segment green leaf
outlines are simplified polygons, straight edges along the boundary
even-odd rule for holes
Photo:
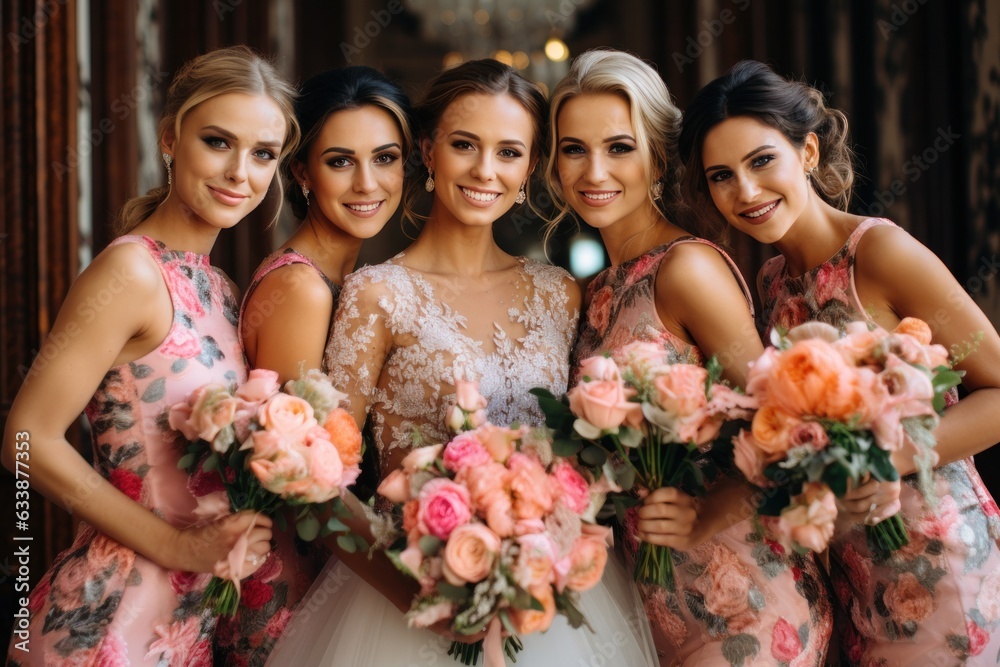
[[[436,590],[443,596],[450,600],[459,601],[463,601],[469,598],[470,592],[466,586],[455,586],[448,583],[447,581],[442,580],[437,583]]]
[[[350,536],[346,535],[340,535],[337,539],[337,543],[340,548],[344,551],[348,553],[355,553],[357,550],[356,544]]]
[[[204,461],[202,465],[203,470],[207,472],[212,471],[217,469],[219,465],[219,456],[214,452],[207,457]]]
[[[605,450],[600,447],[595,445],[591,445],[583,449],[580,453],[580,458],[585,464],[595,467],[601,467],[607,459],[607,454]]]
[[[325,527],[330,533],[335,532],[348,532],[350,528],[336,517],[332,517],[326,522]]]
[[[758,506],[758,513],[765,516],[779,516],[782,510],[790,504],[791,500],[789,490],[783,486],[776,488],[763,489],[763,497]]]
[[[418,545],[423,555],[427,557],[433,556],[440,550],[443,543],[439,538],[429,535],[425,535],[419,539]]]
[[[194,453],[188,453],[181,457],[177,465],[178,468],[188,470],[193,466],[198,456]]]
[[[582,441],[563,438],[555,438],[552,443],[552,451],[555,456],[564,457],[570,457],[575,456],[580,452],[584,445]]]
[[[296,531],[299,537],[304,541],[309,542],[315,539],[318,535],[320,528],[320,523],[314,514],[310,512],[296,523]]]
[[[369,545],[365,539],[359,535],[352,533],[350,536],[358,550],[362,551],[366,551],[369,549]]]

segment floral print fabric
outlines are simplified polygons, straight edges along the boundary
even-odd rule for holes
[[[95,469],[119,490],[177,527],[189,527],[201,521],[209,496],[176,464],[185,451],[185,441],[167,426],[167,410],[199,386],[209,382],[228,384],[245,381],[246,368],[236,335],[237,305],[225,277],[211,266],[207,256],[169,250],[161,243],[144,236],[124,236],[111,244],[136,243],[146,248],[159,265],[174,307],[173,327],[158,348],[143,357],[109,370],[86,409],[93,440]],[[57,556],[54,563],[29,595],[31,653],[9,650],[11,665],[82,666],[156,665],[160,667],[212,665],[211,640],[217,618],[201,608],[202,593],[211,576],[165,570],[84,523],[70,548]]]
[[[790,554],[751,520],[740,521],[690,552],[674,552],[676,591],[645,584],[640,587],[662,665],[790,665],[822,665],[833,624],[827,588],[812,556]],[[749,293],[731,259],[717,246],[696,237],[684,237],[601,273],[589,284],[578,340],[573,352],[574,370],[582,359],[598,354],[611,353],[636,340],[659,342],[669,353],[672,363],[704,363],[702,352],[666,330],[657,313],[653,290],[659,265],[675,245],[682,243],[702,243],[716,248],[728,262],[749,300]],[[634,537],[636,516],[632,510],[626,516],[624,544],[627,558],[633,561],[639,544]]]
[[[929,506],[918,489],[916,474],[903,479],[901,512],[911,543],[884,560],[873,557],[861,525],[840,525],[830,546],[832,579],[836,596],[848,618],[841,642],[842,655],[849,664],[868,666],[909,665],[1000,665],[1000,513],[970,458],[934,469],[936,507]],[[782,256],[768,261],[761,272],[765,306],[761,323],[765,332],[777,326],[788,328],[813,318],[840,327],[853,320],[870,319],[855,290],[854,271],[857,247],[866,230],[893,222],[872,218],[857,226],[842,249],[829,260],[800,277],[788,277]]]
[[[287,519],[288,530],[273,530],[272,548],[263,564],[253,575],[242,581],[240,605],[234,618],[220,618],[214,641],[215,664],[234,667],[263,666],[277,640],[287,625],[293,610],[319,574],[330,555],[329,551],[317,542],[304,542],[295,535],[293,516]],[[247,307],[250,298],[266,275],[275,270],[291,264],[305,264],[315,269],[331,290],[335,308],[341,290],[309,258],[290,248],[268,255],[257,269],[244,295],[239,324],[239,337],[242,346],[245,324],[249,318],[267,317],[267,309],[252,313]]]

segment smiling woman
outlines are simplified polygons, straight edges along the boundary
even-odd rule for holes
[[[28,375],[10,411],[3,444],[3,463],[14,466],[16,432],[31,432],[32,487],[83,519],[72,548],[61,553],[29,596],[31,652],[11,647],[10,665],[129,664],[211,665],[210,641],[217,619],[200,606],[210,573],[223,574],[230,551],[242,535],[249,540],[246,575],[269,549],[271,520],[247,512],[221,518],[203,512],[204,487],[176,466],[185,447],[166,423],[165,411],[204,383],[234,384],[246,379],[246,365],[236,337],[236,301],[226,277],[209,265],[208,255],[220,230],[235,225],[262,201],[283,153],[297,140],[298,128],[291,113],[292,90],[271,65],[245,48],[229,48],[198,57],[178,73],[170,89],[160,135],[169,185],[128,203],[122,213],[124,236],[119,237],[87,267],[70,289],[49,336],[62,344],[59,353]],[[94,440],[94,468],[66,441],[65,432],[83,410],[88,415]],[[102,308],[89,308],[98,299]]]

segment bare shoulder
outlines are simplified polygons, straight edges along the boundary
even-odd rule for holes
[[[733,269],[720,250],[708,244],[691,242],[676,245],[664,256],[657,270],[656,287],[658,293],[671,295],[675,298],[689,295],[700,299],[709,291],[721,284],[731,284],[738,289],[738,284]]]
[[[333,296],[329,285],[316,269],[304,263],[292,263],[267,272],[249,298],[251,303],[264,299],[272,299],[277,298],[298,307],[332,307]]]
[[[894,225],[880,224],[872,227],[863,234],[857,245],[855,272],[859,277],[871,279],[880,283],[909,280],[916,274],[926,270],[947,270],[937,256],[929,249],[905,230]]]
[[[84,290],[100,292],[106,290],[114,295],[124,294],[133,295],[139,298],[150,297],[165,289],[165,285],[160,268],[148,250],[137,243],[120,243],[109,247],[97,255],[80,275],[73,287]]]

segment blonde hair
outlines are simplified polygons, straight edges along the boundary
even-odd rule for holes
[[[558,114],[567,101],[584,94],[611,94],[619,96],[628,103],[639,154],[652,184],[657,180],[664,185],[659,203],[649,194],[650,202],[669,218],[680,205],[680,183],[682,171],[677,149],[682,113],[672,100],[666,85],[654,69],[636,56],[617,50],[596,49],[585,52],[573,61],[570,71],[555,88],[550,101],[550,117],[551,136],[548,162],[545,172],[546,183],[558,211],[557,216],[546,224],[544,237],[546,244],[561,220],[572,212],[561,189],[557,172]]]
[[[171,132],[177,137],[184,119],[197,105],[217,96],[230,93],[243,93],[253,95],[264,95],[272,99],[280,108],[286,122],[286,131],[279,160],[283,160],[295,147],[300,133],[293,109],[295,90],[272,64],[245,46],[233,46],[212,51],[191,60],[177,72],[169,89],[165,106],[158,128],[158,136],[161,140]],[[118,217],[117,234],[125,234],[151,215],[169,194],[169,186],[161,186],[151,190],[145,195],[134,197],[124,205]],[[282,193],[282,178],[275,178],[279,188],[279,199]]]

